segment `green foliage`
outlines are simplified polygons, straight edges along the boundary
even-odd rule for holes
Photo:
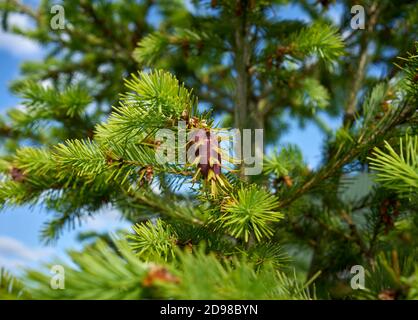
[[[287,145],[281,149],[279,153],[275,152],[267,158],[265,159],[263,169],[266,174],[273,174],[278,177],[288,175],[293,172],[293,173],[300,174],[300,170],[301,171],[306,168],[301,150],[297,146],[293,145]]]
[[[287,267],[291,259],[283,247],[273,242],[268,242],[266,243],[259,243],[253,246],[248,249],[241,251],[242,255],[248,259],[248,261],[253,262],[256,268],[263,267],[261,266],[271,264],[275,268],[279,269]]]
[[[366,99],[363,106],[363,128],[369,128],[380,114],[383,113],[382,105],[387,94],[388,89],[388,85],[385,83],[381,83],[375,86]]]
[[[195,107],[195,102],[190,91],[185,88],[184,85],[180,85],[179,81],[171,74],[160,70],[149,74],[145,73],[140,73],[140,78],[139,78],[132,74],[132,79],[126,81],[126,87],[134,92],[132,93],[128,93],[122,96],[122,103],[128,106],[134,106],[137,108],[143,108],[150,112],[155,111],[167,117],[174,116],[180,116],[184,110],[191,112],[193,107]]]
[[[418,97],[418,84],[416,80],[416,76],[418,71],[418,42],[415,40],[415,51],[409,52],[407,57],[401,57],[399,60],[405,64],[401,69],[405,72],[406,75],[405,80],[405,84],[407,91],[411,93],[416,100]]]
[[[135,233],[136,234],[128,235],[127,239],[130,240],[130,246],[141,260],[158,261],[162,259],[165,261],[174,257],[174,249],[177,240],[176,235],[173,231],[170,226],[165,223],[162,219],[158,219],[154,222],[152,221],[148,221],[143,224],[138,224],[132,227]]]
[[[400,256],[396,249],[389,253],[382,253],[377,256],[374,264],[366,267],[366,277],[365,281],[367,284],[366,290],[356,293],[357,297],[377,300],[378,299],[388,300],[397,299],[406,299],[408,294],[409,294],[411,300],[414,294],[413,283],[414,277],[416,250],[406,254],[402,249]]]
[[[224,229],[230,234],[235,237],[242,238],[245,242],[249,241],[251,234],[259,241],[264,237],[270,238],[273,234],[273,229],[270,224],[278,221],[283,218],[283,214],[277,211],[278,207],[278,199],[266,191],[255,186],[251,186],[247,188],[242,187],[234,194],[232,194],[230,199],[226,199],[221,208],[222,213],[216,222],[220,223],[220,227]]]
[[[155,60],[155,57],[161,56],[167,49],[169,42],[165,35],[160,32],[155,32],[143,38],[142,41],[138,44],[138,48],[135,50],[133,55],[134,59],[140,63],[144,63],[145,62],[149,64]]]
[[[414,300],[418,299],[418,273],[416,269],[415,272],[409,281],[410,286],[411,284],[411,289],[409,292],[408,299]]]
[[[313,113],[317,109],[321,109],[326,108],[329,104],[329,100],[330,98],[328,90],[316,79],[312,78],[307,78],[302,81],[301,86],[299,90],[295,92],[295,105],[303,105],[312,109]]]
[[[142,254],[139,258],[133,254],[127,242],[119,240],[114,243],[116,249],[112,249],[101,240],[79,252],[69,252],[72,259],[72,265],[63,264],[65,275],[65,289],[53,289],[50,285],[51,279],[49,273],[32,270],[28,270],[23,279],[32,298],[37,299],[135,299],[144,298],[211,299],[310,299],[311,295],[308,289],[308,284],[302,285],[293,276],[277,271],[268,263],[261,265],[256,272],[252,264],[244,259],[236,258],[220,261],[214,254],[204,254],[204,247],[194,253],[186,251],[176,251],[176,262],[167,268],[163,265],[158,265],[141,261]]]
[[[27,107],[27,113],[33,118],[38,119],[59,117],[57,118],[66,117],[71,118],[81,114],[85,111],[85,109],[93,100],[86,89],[80,85],[70,86],[66,88],[63,92],[58,92],[52,87],[48,87],[32,81],[27,81],[29,82],[20,83],[19,86],[15,86],[14,91],[24,100],[23,104]]]
[[[104,153],[98,144],[89,140],[83,141],[76,140],[72,141],[67,141],[66,144],[58,144],[55,148],[54,157],[55,163],[58,163],[63,173],[69,170],[74,170],[76,175],[83,176],[94,176],[103,172],[106,168],[106,159]]]
[[[14,1],[0,1],[3,29],[43,45],[47,53],[41,61],[27,61],[22,64],[21,77],[11,84],[11,90],[22,99],[21,107],[11,109],[0,120],[1,155],[0,160],[0,203],[2,209],[15,205],[42,205],[53,214],[41,231],[42,240],[54,241],[64,230],[110,206],[133,224],[133,233],[114,243],[105,235],[86,233],[85,240],[103,239],[86,245],[82,251],[69,253],[74,263],[65,265],[65,290],[51,290],[49,270],[29,270],[20,282],[4,271],[0,272],[0,294],[6,298],[65,299],[312,299],[309,286],[314,280],[319,298],[415,298],[417,292],[415,248],[418,244],[417,191],[417,63],[416,42],[417,10],[412,2],[375,2],[367,8],[368,30],[353,31],[346,20],[332,21],[324,14],[338,4],[342,17],[350,17],[351,1],[289,2],[299,6],[310,21],[287,20],[275,15],[289,1],[194,1],[187,5],[182,1],[64,1],[67,28],[58,32],[49,26],[51,1],[44,0],[36,8]],[[264,129],[265,152],[280,144],[290,126],[289,117],[303,125],[318,125],[326,134],[321,161],[316,168],[309,170],[298,147],[290,145],[265,155],[263,174],[244,178],[240,164],[217,173],[212,169],[206,176],[197,164],[159,163],[155,152],[161,143],[154,137],[158,129],[176,129],[180,121],[186,122],[186,131],[196,128],[215,129],[214,120],[226,127]],[[352,265],[365,264],[367,271],[366,290],[360,294],[352,293],[347,276]],[[22,13],[34,26],[27,30],[11,24],[14,13]],[[334,130],[326,124],[323,116],[344,118],[343,124]],[[382,66],[384,82],[369,70],[371,63]],[[377,174],[377,184],[370,187],[368,163]],[[399,56],[399,67],[394,68],[393,61]]]
[[[165,55],[171,51],[181,51],[184,46],[192,47],[196,51],[192,54],[199,54],[199,46],[210,40],[213,45],[217,45],[220,41],[215,34],[211,34],[211,37],[205,32],[195,30],[176,28],[173,33],[174,34],[167,35],[159,31],[153,33],[143,38],[139,43],[133,54],[134,59],[140,63],[150,64],[155,63],[157,59]]]
[[[132,91],[121,96],[120,107],[115,108],[105,125],[98,125],[96,134],[97,138],[104,143],[108,143],[115,142],[116,144],[132,142],[139,142],[147,137],[158,128],[163,128],[167,126],[167,122],[177,120],[185,110],[191,116],[196,104],[195,99],[189,91],[182,85],[180,85],[177,79],[169,73],[161,71],[155,71],[148,74],[144,72],[139,73],[139,78],[132,74],[132,79],[126,81],[126,87]]]
[[[313,55],[327,62],[330,62],[334,61],[344,54],[344,43],[336,28],[330,25],[319,23],[315,23],[315,24],[308,26],[290,37],[290,45],[294,47],[295,52],[300,55],[308,56]]]
[[[51,288],[51,277],[49,272],[45,273],[33,270],[29,270],[25,276],[25,282],[28,286],[28,290],[34,299],[138,299],[145,296],[144,288],[140,286],[140,282],[146,275],[149,265],[137,259],[130,249],[126,242],[116,242],[117,252],[103,242],[99,241],[98,243],[82,252],[71,252],[70,256],[75,266],[71,266],[66,264],[62,264],[65,272],[65,290]]]
[[[254,271],[254,267],[249,263],[244,260],[239,260],[235,259],[224,261],[220,261],[213,255],[205,255],[203,251],[199,251],[194,255],[184,253],[180,254],[180,258],[179,266],[172,272],[182,278],[178,285],[171,284],[167,286],[168,297],[173,296],[179,299],[308,299],[311,297],[308,290],[294,278],[276,270],[268,263],[264,264],[258,271]]]
[[[157,71],[149,74],[141,73],[140,78],[133,76],[132,80],[126,82],[127,87],[132,90],[121,97],[121,106],[112,113],[106,123],[97,127],[97,133],[93,140],[68,140],[50,148],[39,148],[27,147],[18,149],[13,159],[4,170],[8,173],[16,172],[2,182],[1,199],[10,204],[21,204],[25,202],[35,202],[42,194],[48,207],[61,212],[57,218],[45,227],[42,235],[48,239],[55,239],[65,225],[73,225],[75,218],[79,219],[92,210],[96,211],[108,202],[119,202],[121,196],[145,183],[149,183],[151,179],[146,173],[147,168],[152,168],[152,175],[166,173],[191,179],[194,173],[187,167],[157,162],[155,151],[156,147],[152,133],[158,128],[172,128],[185,110],[190,116],[194,115],[195,101],[190,92],[169,73]],[[83,197],[86,202],[73,201],[78,197]],[[165,208],[165,212],[173,213],[171,208]]]
[[[22,282],[13,276],[2,267],[0,270],[0,300],[8,300],[23,299],[28,297],[24,289]]]
[[[376,181],[380,182],[385,187],[398,193],[402,196],[410,197],[417,196],[418,192],[418,137],[406,135],[404,138],[399,139],[399,152],[396,152],[389,143],[385,141],[386,152],[376,147],[373,153],[374,157],[370,157],[371,164],[371,168],[377,171],[377,176]]]

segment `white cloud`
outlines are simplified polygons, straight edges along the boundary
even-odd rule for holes
[[[52,257],[55,252],[54,248],[46,247],[30,247],[24,244],[18,240],[14,238],[5,236],[0,236],[0,266],[4,267],[11,271],[15,271],[17,268],[31,266],[35,265],[40,262],[45,261]]]
[[[14,108],[20,111],[25,112],[27,111],[27,107],[25,105],[21,104],[18,104],[14,106]]]
[[[96,214],[86,219],[86,220],[83,224],[83,230],[106,231],[113,231],[119,228],[129,228],[130,224],[125,220],[121,220],[121,214],[115,209],[109,208],[111,209],[105,209],[101,210],[102,212]]]
[[[43,80],[40,82],[41,86],[45,89],[49,88],[53,86],[53,83],[51,79],[46,79],[44,80]]]
[[[26,15],[24,14],[14,13],[10,13],[8,17],[8,22],[10,27],[15,26],[24,29],[30,29],[33,25],[31,22],[30,18]]]
[[[41,56],[42,50],[41,46],[37,43],[22,36],[6,32],[0,29],[0,50],[5,51],[17,57],[22,58],[36,58]],[[9,26],[11,28],[14,26],[24,29],[31,29],[31,23],[30,18],[25,15],[21,14],[11,13],[8,18]]]

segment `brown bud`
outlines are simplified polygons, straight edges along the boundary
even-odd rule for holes
[[[176,241],[176,245],[180,247],[185,249],[185,251],[192,253],[193,251],[193,245],[191,239],[189,239],[185,241]]]
[[[13,181],[18,182],[23,182],[25,179],[25,175],[21,169],[14,167],[10,170],[10,174]]]
[[[287,46],[279,46],[276,50],[276,54],[278,57],[282,57],[290,51],[290,48]]]
[[[378,298],[381,300],[395,300],[397,295],[396,291],[392,289],[385,289],[379,293]]]
[[[386,100],[382,102],[382,110],[386,113],[388,110],[389,112],[390,105],[390,101]]]
[[[293,183],[293,182],[290,176],[287,175],[283,177],[283,181],[287,187],[290,187],[288,188],[292,187]]]
[[[106,163],[109,165],[113,164],[114,160],[110,155],[106,155]]]
[[[196,127],[197,127],[198,123],[199,123],[199,119],[195,117],[192,117],[189,121],[189,125],[191,128]]]
[[[152,266],[149,271],[147,275],[142,282],[143,287],[149,287],[153,286],[156,282],[173,283],[179,283],[179,279],[173,275],[165,268],[161,266]]]
[[[145,170],[145,178],[149,183],[152,180],[153,176],[153,168],[151,166],[147,166]]]
[[[189,119],[189,113],[187,109],[183,110],[183,111],[181,115],[181,118],[187,122]]]

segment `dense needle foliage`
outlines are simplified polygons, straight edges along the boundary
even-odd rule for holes
[[[201,299],[416,299],[418,295],[418,137],[418,42],[418,7],[414,1],[358,1],[366,13],[365,29],[352,29],[350,25],[352,1],[302,1],[259,0],[129,1],[84,0],[59,2],[65,10],[65,28],[54,30],[50,25],[52,1],[42,0],[36,9],[18,0],[0,0],[3,29],[41,43],[46,51],[43,61],[26,61],[21,65],[22,75],[11,83],[10,90],[20,97],[23,107],[10,109],[0,120],[0,206],[41,205],[54,212],[41,231],[41,240],[53,244],[67,228],[72,228],[105,207],[113,207],[132,224],[132,230],[122,230],[112,235],[91,235],[82,252],[68,252],[74,264],[65,264],[65,290],[51,288],[49,266],[39,270],[27,270],[18,280],[9,269],[0,272],[0,298],[49,299],[129,299],[154,298]],[[219,142],[224,129],[263,129],[264,145],[250,144],[251,153],[264,152],[262,173],[245,176],[245,162],[236,157],[225,163],[229,149]],[[291,121],[316,124],[325,134],[321,165],[314,169],[307,164],[299,147],[280,143]],[[194,147],[207,146],[206,152],[194,151],[196,162],[161,162],[157,152],[165,142],[157,138],[160,130],[171,130],[176,140],[198,128],[205,133],[184,145],[178,142],[171,155],[176,159]],[[354,290],[350,284],[354,264],[365,267],[365,290]],[[279,13],[291,4],[307,15],[307,21],[283,18]],[[24,30],[13,25],[13,15],[25,15],[33,21],[33,29]],[[324,116],[344,119],[337,130],[330,129]],[[341,11],[342,21],[333,21],[328,13],[337,5]],[[370,71],[377,68],[382,71],[381,77]]]

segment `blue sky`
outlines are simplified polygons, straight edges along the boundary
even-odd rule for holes
[[[33,207],[4,208],[0,213],[0,266],[4,266],[14,273],[18,273],[22,266],[35,266],[41,262],[49,261],[55,257],[63,257],[66,248],[80,248],[80,244],[76,242],[75,238],[78,232],[84,230],[111,231],[122,227],[128,228],[128,224],[120,220],[116,211],[111,208],[104,209],[97,216],[86,221],[81,228],[65,233],[54,246],[43,246],[39,239],[39,232],[44,222],[51,218],[53,213],[49,212],[39,206]],[[4,114],[8,108],[18,105],[20,101],[8,92],[8,83],[19,76],[19,66],[22,61],[29,59],[41,59],[43,52],[42,48],[37,44],[16,36],[10,35],[0,31],[0,114]],[[302,130],[294,121],[290,121],[290,129],[282,139],[282,143],[297,143],[303,151],[307,163],[312,167],[316,167],[320,160],[322,142],[324,137],[320,130],[312,123],[308,123]],[[307,16],[297,7],[292,6],[285,6],[276,14],[281,18],[307,20]],[[11,19],[12,23],[28,27],[30,22],[21,15],[13,15]],[[328,125],[335,130],[339,125],[341,120],[324,117]],[[331,18],[337,20],[341,11],[335,6],[328,12]]]
[[[57,257],[61,258],[66,248],[80,248],[80,244],[75,240],[79,231],[87,230],[110,231],[123,227],[128,228],[128,224],[121,221],[117,212],[111,208],[104,209],[95,218],[91,218],[84,222],[81,228],[65,233],[54,246],[44,246],[39,239],[39,232],[43,224],[52,217],[53,213],[47,211],[40,206],[27,207],[5,208],[0,212],[0,266],[4,266],[14,273],[19,273],[20,266],[36,266],[39,262],[48,261]],[[35,43],[20,37],[0,32],[0,114],[4,114],[8,108],[19,105],[19,99],[9,93],[8,87],[9,82],[19,76],[19,66],[22,61],[29,60],[38,60],[42,58],[43,52],[42,48]],[[29,27],[30,21],[21,15],[12,15],[10,20],[14,24],[25,27]]]

